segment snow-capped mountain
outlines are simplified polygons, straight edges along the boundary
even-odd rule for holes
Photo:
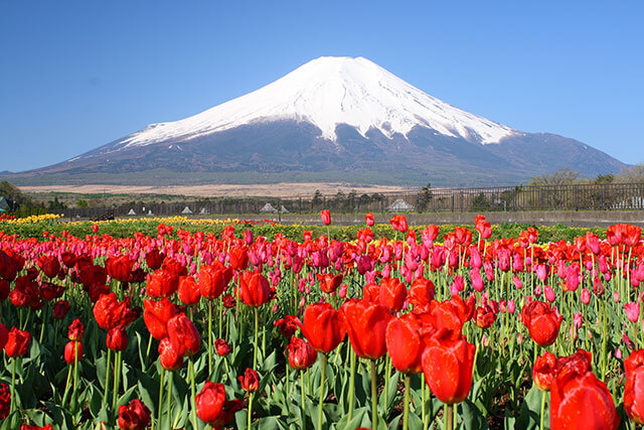
[[[555,135],[526,133],[456,108],[420,90],[365,58],[321,57],[305,64],[276,81],[257,90],[182,120],[152,124],[121,139],[59,164],[18,175],[23,178],[37,178],[60,182],[86,181],[133,183],[177,183],[299,180],[349,181],[354,182],[459,185],[484,185],[522,182],[531,177],[567,166],[588,176],[619,171],[623,163],[580,142]]]
[[[458,109],[419,90],[366,58],[332,57],[321,57],[307,63],[274,82],[258,90],[180,121],[152,124],[122,141],[125,148],[178,139],[186,140],[248,124],[281,120],[292,120],[311,123],[321,130],[323,138],[333,140],[337,139],[336,128],[340,123],[352,126],[363,136],[371,129],[377,129],[389,138],[396,132],[406,136],[414,126],[430,128],[445,136],[460,137],[472,142],[484,143],[497,143],[514,132],[511,128]]]

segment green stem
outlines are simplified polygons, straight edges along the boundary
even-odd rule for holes
[[[44,332],[44,328],[47,321],[47,307],[44,307],[42,310],[42,314],[43,320],[41,325],[41,329],[39,337],[39,343],[42,344],[43,340]]]
[[[384,357],[386,361],[385,386],[384,390],[385,398],[385,411],[389,410],[388,409],[389,397],[388,398],[389,384],[389,377],[391,373],[391,361],[388,355]]]
[[[255,325],[254,330],[254,346],[253,365],[253,369],[256,370],[257,368],[257,351],[259,346],[258,341],[258,308],[254,306],[254,321]]]
[[[193,429],[197,429],[196,403],[195,390],[195,376],[194,363],[192,358],[190,358],[189,363],[189,368],[191,388],[191,395],[192,413]]]
[[[247,418],[247,429],[251,430],[252,420],[252,405],[254,393],[252,391],[249,395],[248,413]]]
[[[218,302],[219,322],[218,328],[219,338],[222,338],[222,334],[223,324],[222,320],[223,316],[223,299],[220,298],[219,302]]]
[[[160,428],[161,426],[162,419],[163,405],[163,397],[164,387],[165,369],[161,370],[160,380],[159,395],[158,412],[158,416],[157,423]]]
[[[115,352],[115,360],[114,369],[115,373],[114,378],[114,385],[112,402],[113,410],[116,411],[120,379],[121,367],[121,351]]]
[[[304,370],[300,371],[301,392],[301,396],[302,422],[302,427],[304,430],[305,426],[304,424],[305,420],[305,389]]]
[[[547,394],[544,390],[542,393],[541,409],[540,420],[540,430],[544,430],[545,407],[546,403],[546,398]]]
[[[213,372],[212,353],[213,344],[212,337],[212,300],[208,300],[208,365],[209,363],[208,370],[208,374],[210,378]]]
[[[377,411],[377,388],[376,379],[377,377],[375,360],[371,360],[371,388],[372,394],[371,392],[372,402],[372,428],[375,429],[377,428],[377,418],[378,420]]]
[[[427,428],[426,421],[426,406],[425,395],[426,385],[424,373],[421,373],[421,399],[422,411],[422,415],[423,429]]]
[[[145,366],[147,370],[147,368],[149,364],[150,353],[151,349],[152,341],[153,338],[151,334],[150,333],[149,337],[146,354],[146,359]],[[109,354],[109,349],[108,352]]]
[[[403,426],[403,430],[408,430],[408,420],[409,408],[410,398],[409,394],[410,388],[410,375],[406,373],[405,378],[405,384],[404,403]]]
[[[66,404],[69,391],[69,388],[72,376],[72,367],[68,365],[68,372],[65,389],[62,402],[63,408]],[[13,391],[12,393],[12,397],[11,401],[13,404]]]
[[[350,375],[349,398],[349,422],[352,419],[355,401],[355,370],[356,366],[357,356],[350,346],[347,348],[351,350],[351,366]]]
[[[73,389],[72,396],[75,407],[78,407],[79,402],[78,401],[78,393],[77,389],[78,383],[78,342],[75,342],[74,345],[74,372]]]
[[[111,353],[111,349],[108,349],[107,352],[105,374],[105,380],[103,398],[103,404],[106,404],[108,392],[109,392],[109,379],[110,371]]]
[[[13,359],[11,375],[12,378],[11,387],[10,412],[11,414],[14,410],[15,406],[15,381],[16,365],[17,359],[15,356]],[[68,384],[69,382],[69,372],[68,374]]]
[[[325,382],[327,358],[326,354],[322,354],[322,364],[320,384],[319,391],[319,399],[318,422],[318,430],[322,429],[324,394]]]
[[[167,427],[169,430],[172,429],[172,421],[171,423],[172,417],[171,411],[172,401],[172,391],[173,387],[172,383],[173,377],[173,373],[174,372],[170,371],[168,376],[167,393],[166,407],[167,419],[168,426]]]
[[[453,430],[454,426],[452,425],[454,424],[453,419],[454,418],[453,411],[453,405],[451,405],[445,404],[444,409],[444,429],[447,430]]]

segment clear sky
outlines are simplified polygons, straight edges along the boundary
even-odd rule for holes
[[[424,91],[455,106],[523,131],[556,133],[579,140],[604,151],[626,163],[644,162],[644,1],[418,1],[278,1],[225,1],[99,0],[58,1],[0,0],[0,170],[20,171],[63,161],[143,128],[146,124],[183,118],[264,86],[309,60],[325,55],[365,56]]]

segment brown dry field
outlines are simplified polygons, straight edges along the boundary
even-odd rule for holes
[[[105,193],[110,194],[156,194],[201,197],[228,197],[253,196],[276,197],[286,198],[291,197],[312,197],[317,189],[324,195],[332,195],[340,191],[347,193],[353,190],[358,194],[389,193],[403,192],[413,190],[413,188],[405,187],[373,185],[357,185],[345,183],[277,183],[252,185],[220,184],[189,186],[139,186],[117,185],[85,185],[81,186],[63,185],[39,186],[24,186],[19,188],[24,192],[31,193],[45,193],[49,192],[91,194]]]

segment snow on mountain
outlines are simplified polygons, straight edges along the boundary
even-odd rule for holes
[[[443,135],[463,138],[469,141],[485,144],[496,143],[517,132],[508,127],[456,108],[419,90],[366,58],[334,57],[321,57],[305,64],[274,82],[248,94],[179,121],[153,124],[129,136],[119,143],[119,149],[146,145],[174,140],[187,140],[248,124],[266,122],[284,119],[310,122],[320,129],[323,137],[333,141],[337,138],[335,132],[337,124],[345,124],[355,127],[363,136],[371,128],[377,129],[390,138],[395,133],[406,135],[415,126],[430,128]]]

